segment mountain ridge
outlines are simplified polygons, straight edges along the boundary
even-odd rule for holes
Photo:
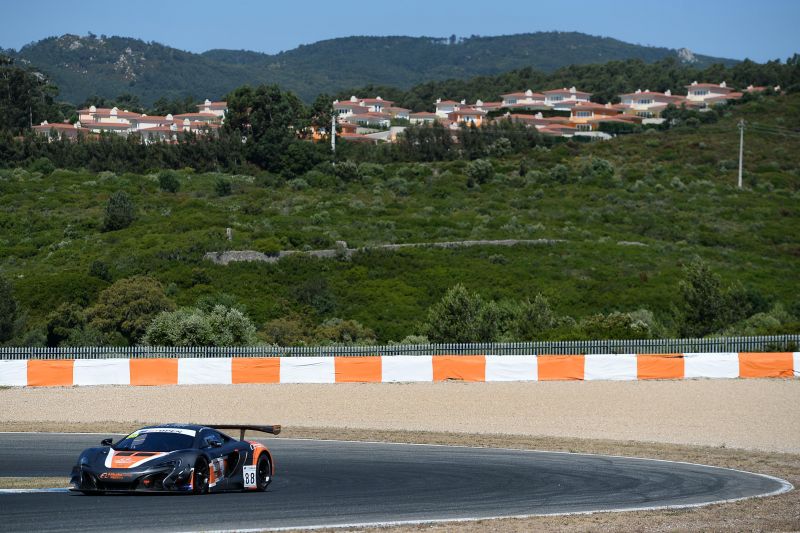
[[[716,63],[731,65],[739,61],[696,54],[690,50],[637,45],[610,38],[574,32],[539,32],[508,35],[462,37],[355,36],[327,39],[273,54],[244,50],[213,49],[200,53],[188,52],[155,42],[128,37],[65,34],[40,40],[6,53],[43,71],[60,87],[62,99],[78,104],[93,95],[112,98],[125,93],[136,95],[147,105],[161,97],[219,98],[236,87],[246,84],[275,83],[309,101],[322,92],[333,93],[351,87],[373,84],[408,88],[418,83],[496,74],[518,68],[529,67],[548,72],[567,65],[600,63],[623,59],[640,59],[649,63],[668,57],[699,68]]]

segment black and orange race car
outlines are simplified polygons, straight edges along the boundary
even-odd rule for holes
[[[114,443],[111,438],[102,440],[101,446],[83,450],[72,472],[70,490],[90,494],[137,492],[178,492],[199,494],[230,491],[265,491],[274,477],[274,463],[270,451],[262,443],[244,440],[245,431],[249,430],[276,435],[281,431],[281,426],[164,424],[142,428]],[[234,439],[220,430],[240,430],[240,439]]]

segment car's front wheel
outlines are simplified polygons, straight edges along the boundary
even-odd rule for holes
[[[209,489],[209,465],[206,459],[202,457],[199,457],[196,462],[194,468],[192,480],[192,492],[195,494],[206,494]]]
[[[272,480],[272,468],[270,460],[267,453],[265,452],[260,455],[257,463],[256,472],[257,476],[256,481],[256,487],[258,491],[265,491]]]

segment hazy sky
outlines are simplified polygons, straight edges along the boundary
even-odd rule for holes
[[[88,33],[133,37],[195,52],[216,48],[245,49],[272,53],[325,39],[352,35],[483,36],[542,31],[575,31],[616,38],[627,42],[673,48],[687,47],[697,53],[739,59],[747,57],[759,61],[778,58],[783,60],[800,50],[800,38],[797,30],[800,19],[800,0],[657,0],[574,0],[564,1],[510,0],[503,1],[449,0],[351,1],[297,0],[288,2],[248,0],[132,0],[0,0],[0,47],[17,49],[41,38],[68,33],[84,35]]]

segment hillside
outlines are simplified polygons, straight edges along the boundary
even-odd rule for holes
[[[332,93],[351,87],[375,84],[405,88],[432,80],[463,79],[481,75],[490,75],[525,67],[546,71],[573,64],[603,63],[612,60],[635,59],[653,62],[670,56],[700,69],[718,62],[730,65],[736,61],[686,53],[674,49],[640,46],[613,39],[567,32],[542,32],[504,36],[443,39],[423,37],[349,37],[322,41],[273,55],[247,51],[211,50],[202,54],[189,53],[156,43],[131,38],[66,35],[44,39],[26,46],[10,55],[28,62],[48,74],[60,89],[62,99],[79,104],[92,94],[112,98],[124,93],[136,94],[146,106],[162,96],[170,98],[192,95],[198,98],[218,98],[242,84],[276,83],[309,101],[322,92]]]
[[[258,327],[275,318],[296,317],[317,324],[334,317],[357,320],[376,331],[379,341],[398,340],[415,331],[427,308],[457,281],[491,299],[518,299],[544,292],[559,312],[580,318],[597,312],[649,310],[668,325],[684,263],[699,255],[728,283],[737,282],[758,292],[769,304],[776,302],[799,312],[800,196],[800,139],[785,128],[800,119],[800,94],[759,99],[732,108],[718,123],[680,127],[591,144],[561,144],[550,149],[536,148],[524,156],[528,172],[520,175],[521,155],[491,159],[496,177],[479,186],[470,186],[465,174],[468,162],[361,164],[357,181],[345,182],[318,169],[290,181],[269,174],[228,176],[212,173],[177,172],[181,190],[174,194],[159,190],[158,175],[57,170],[46,176],[32,168],[0,170],[0,272],[10,281],[31,328],[42,328],[47,316],[64,301],[89,307],[108,283],[140,273],[158,278],[178,305],[190,305],[203,295],[227,293],[243,304]],[[225,267],[202,260],[207,251],[254,249],[268,252],[331,247],[340,238],[357,247],[377,244],[507,238],[560,240],[554,244],[507,247],[480,246],[447,250],[424,248],[392,252],[367,250],[347,260],[292,257],[273,264],[240,262]],[[108,197],[117,190],[127,191],[136,206],[136,221],[125,230],[100,231]],[[747,132],[745,190],[735,189],[738,134],[735,123],[741,118],[759,124]],[[598,178],[591,173],[598,157],[611,165],[614,175]],[[230,180],[232,194],[219,196],[218,180]],[[233,241],[224,239],[227,227],[233,228]]]

